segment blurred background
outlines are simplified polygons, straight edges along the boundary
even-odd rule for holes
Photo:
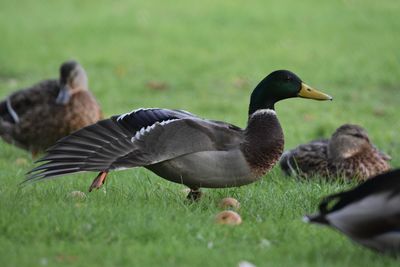
[[[285,134],[285,149],[291,148],[315,138],[327,137],[343,123],[356,123],[366,128],[372,141],[381,149],[393,157],[392,166],[400,166],[399,112],[400,94],[400,2],[395,0],[269,1],[262,0],[240,1],[182,1],[136,1],[74,0],[64,1],[26,0],[12,1],[0,0],[0,98],[44,79],[58,77],[60,64],[67,59],[77,59],[87,71],[90,89],[100,102],[106,117],[142,107],[156,107],[184,109],[206,118],[228,121],[242,127],[246,125],[250,93],[260,80],[275,69],[288,69],[299,75],[305,83],[334,97],[333,102],[321,102],[301,99],[290,99],[277,103],[276,110]],[[79,262],[85,267],[89,263],[130,266],[134,262],[146,265],[168,259],[169,265],[203,266],[202,260],[209,265],[215,260],[223,267],[222,253],[232,252],[232,258],[226,259],[230,265],[245,257],[270,266],[335,266],[338,260],[373,262],[381,262],[381,258],[362,250],[331,232],[319,235],[311,228],[298,232],[303,225],[299,219],[305,211],[314,209],[321,196],[341,187],[336,185],[324,187],[317,184],[298,184],[271,179],[271,184],[259,183],[233,191],[244,203],[243,218],[249,221],[236,231],[209,227],[205,222],[213,216],[215,210],[202,203],[196,208],[181,205],[182,197],[175,197],[178,186],[165,182],[146,171],[136,170],[110,175],[121,179],[110,179],[107,198],[95,193],[79,211],[65,199],[65,190],[86,190],[91,175],[81,175],[88,179],[63,179],[26,188],[28,193],[15,192],[16,184],[24,179],[24,173],[33,166],[30,155],[0,141],[0,198],[0,227],[4,239],[0,238],[0,256],[14,255],[9,264],[21,263],[19,255],[25,255],[23,262],[42,266],[52,263],[68,264]],[[303,251],[297,249],[298,243],[308,239],[312,233],[318,242],[308,242]],[[265,253],[260,244],[272,240],[272,254]],[[161,224],[153,217],[152,208],[163,214]],[[259,241],[260,229],[268,230],[267,241]],[[27,251],[36,237],[38,250]],[[104,262],[98,253],[111,253]],[[286,202],[295,205],[294,211],[287,210]],[[229,245],[214,240],[220,235]],[[59,261],[60,250],[69,254]],[[333,250],[317,251],[326,246],[333,246]],[[136,178],[145,176],[152,179],[131,179],[132,172]],[[271,221],[262,216],[272,211]],[[220,196],[213,192],[211,198]],[[161,195],[170,198],[163,201]],[[34,209],[37,215],[29,214]],[[113,211],[119,207],[118,215]]]
[[[400,10],[400,6],[397,1],[366,1],[348,0],[323,2],[311,0],[301,1],[207,1],[116,1],[112,3],[105,1],[34,1],[25,0],[17,2],[2,1],[0,5],[0,96],[4,97],[11,92],[45,78],[57,77],[59,65],[66,59],[76,59],[84,66],[89,76],[90,87],[102,105],[106,116],[125,112],[140,107],[182,108],[206,117],[225,120],[244,126],[246,121],[249,95],[258,82],[270,72],[277,69],[289,69],[296,73],[308,84],[332,95],[335,102],[327,103],[291,100],[277,104],[277,110],[290,146],[317,136],[330,134],[336,127],[345,122],[359,123],[373,132],[372,139],[382,145],[386,141],[396,142],[394,138],[400,127],[396,120],[396,111],[400,98],[399,81],[400,73],[399,36],[400,22],[397,16]],[[375,138],[374,131],[380,132]]]

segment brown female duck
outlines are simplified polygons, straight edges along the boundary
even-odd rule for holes
[[[27,180],[35,181],[65,174],[86,171],[96,171],[100,172],[89,189],[98,188],[102,185],[109,171],[118,169],[142,166],[170,181],[184,184],[192,190],[188,197],[194,200],[200,196],[199,187],[218,188],[240,186],[254,182],[271,169],[279,158],[283,150],[284,140],[282,130],[274,109],[274,104],[278,101],[293,97],[302,97],[328,101],[331,97],[312,89],[306,85],[294,74],[288,71],[280,70],[270,74],[260,82],[251,95],[247,128],[243,129],[224,122],[202,119],[186,111],[162,109],[139,109],[126,114],[115,116],[84,128],[58,141],[39,162],[47,162],[31,170]]]
[[[86,74],[83,68],[75,61],[69,61],[62,64],[60,70],[60,76],[59,81],[55,79],[43,81],[29,88],[20,90],[13,93],[4,100],[0,102],[0,135],[3,140],[7,142],[29,151],[34,155],[39,152],[43,151],[50,146],[54,144],[59,139],[83,127],[96,122],[103,117],[99,106],[96,100],[88,89],[88,83]]]
[[[339,176],[347,178],[355,178],[359,180],[365,180],[370,177],[386,171],[390,169],[389,163],[390,157],[380,151],[371,143],[367,133],[363,128],[357,125],[345,124],[337,129],[330,139],[319,140],[313,141],[307,144],[304,144],[284,153],[280,161],[280,165],[283,171],[288,175],[294,174],[302,177],[315,176],[315,175],[323,177]]]

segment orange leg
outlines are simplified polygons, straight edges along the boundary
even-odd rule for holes
[[[99,189],[104,183],[106,179],[108,173],[107,171],[103,171],[98,174],[98,175],[93,181],[90,187],[89,188],[89,192],[90,192],[94,189]]]

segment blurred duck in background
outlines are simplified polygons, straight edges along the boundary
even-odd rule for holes
[[[332,177],[344,177],[348,179],[354,178],[360,181],[366,180],[370,177],[389,170],[390,166],[388,162],[391,158],[387,155],[379,150],[371,143],[367,133],[363,128],[357,125],[345,124],[338,128],[334,133],[330,139],[317,140],[297,147],[284,153],[280,160],[281,169],[288,175],[298,176],[302,178],[316,176],[327,178]]]
[[[315,215],[307,216],[303,217],[306,222],[327,225],[340,231],[355,241],[369,248],[382,252],[393,254],[400,254],[400,168],[377,176],[368,180],[362,184],[351,190],[332,195],[325,198],[319,205],[319,212]]]
[[[14,92],[0,103],[0,135],[3,140],[9,143],[31,152],[33,156],[51,146],[59,139],[83,127],[96,122],[103,117],[99,104],[89,90],[87,76],[85,71],[79,63],[75,61],[67,61],[60,66],[60,79],[45,80],[31,87]]]

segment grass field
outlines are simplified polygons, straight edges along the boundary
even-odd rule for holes
[[[393,157],[392,166],[400,166],[399,113],[400,92],[399,21],[400,3],[394,0],[382,1],[367,0],[303,1],[118,1],[90,0],[52,1],[34,0],[9,1],[1,0],[0,8],[0,98],[4,97],[14,90],[30,85],[44,78],[57,77],[60,62],[72,58],[79,60],[88,72],[91,88],[101,104],[107,117],[141,107],[160,107],[185,109],[204,117],[227,121],[245,127],[249,95],[257,83],[272,70],[285,68],[294,71],[308,84],[334,96],[334,102],[321,102],[299,99],[291,99],[278,103],[276,109],[286,137],[285,147],[289,148],[312,139],[329,135],[341,124],[348,122],[364,125],[375,144]],[[66,177],[20,188],[18,184],[33,165],[30,155],[1,141],[0,146],[0,266],[235,266],[244,259],[258,266],[399,266],[398,260],[376,254],[356,245],[338,233],[329,229],[304,224],[301,219],[304,214],[314,212],[322,196],[352,186],[341,182],[299,181],[285,178],[277,167],[259,182],[241,188],[208,190],[201,202],[189,204],[184,201],[183,186],[170,183],[143,169],[127,170],[110,174],[104,189],[88,194],[85,200],[70,199],[69,193],[74,190],[86,191],[95,175],[90,173]],[[219,200],[230,195],[240,201],[243,224],[237,227],[218,226],[214,222]],[[153,88],[155,84],[162,84],[161,89]]]

